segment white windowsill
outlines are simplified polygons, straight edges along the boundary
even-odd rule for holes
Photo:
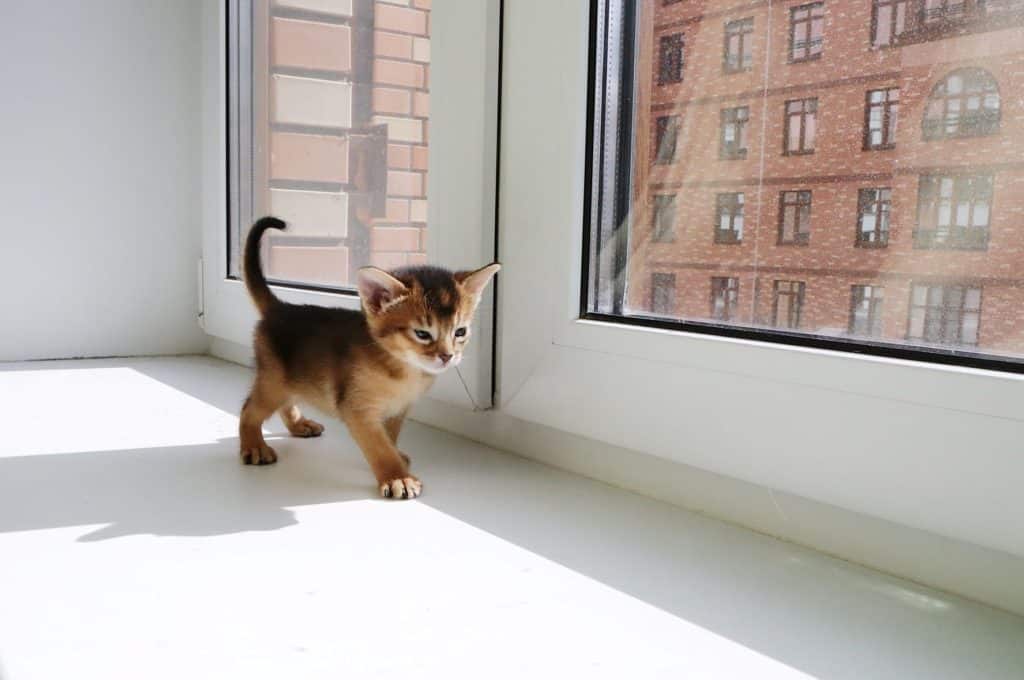
[[[406,503],[377,500],[364,461],[339,424],[327,420],[328,434],[319,440],[285,439],[276,418],[267,426],[282,461],[269,468],[243,467],[236,460],[236,413],[251,377],[247,370],[208,357],[0,364],[0,406],[17,424],[0,449],[0,554],[20,556],[0,562],[0,676],[14,680],[49,677],[342,677],[452,677],[456,671],[491,677],[655,677],[802,678],[1008,678],[1024,666],[1024,619],[887,576],[412,423],[401,442],[425,483],[423,499]]]

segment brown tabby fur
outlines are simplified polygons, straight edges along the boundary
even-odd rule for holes
[[[452,272],[436,267],[410,267],[389,273],[369,267],[358,272],[363,311],[288,304],[273,296],[260,266],[259,241],[268,228],[285,229],[283,221],[268,217],[257,221],[248,237],[243,258],[247,288],[262,317],[254,332],[254,346],[257,370],[254,385],[240,415],[240,452],[243,463],[259,465],[275,463],[278,455],[263,439],[261,426],[276,410],[293,436],[314,437],[323,433],[323,426],[302,416],[296,403],[305,402],[326,413],[336,414],[346,425],[363,452],[385,497],[412,498],[421,494],[421,483],[409,470],[409,458],[398,450],[397,442],[407,410],[432,384],[436,373],[458,363],[470,334],[469,327],[483,289],[500,266],[494,263],[474,272]],[[417,340],[415,330],[430,330],[431,341]],[[455,331],[466,329],[463,337],[456,337]]]

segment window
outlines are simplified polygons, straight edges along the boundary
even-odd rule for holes
[[[979,8],[986,13],[990,15],[997,15],[1001,13],[1020,12],[1024,12],[1024,0],[978,0]]]
[[[734,277],[711,277],[711,304],[710,317],[715,320],[728,322],[735,318],[739,291],[739,279]]]
[[[1012,131],[1009,93],[1024,89],[1024,74],[1009,68],[1021,50],[1002,17],[947,29],[923,30],[919,22],[924,0],[864,0],[860,2],[793,0],[787,3],[692,3],[663,12],[659,1],[601,5],[639,13],[634,21],[623,20],[610,52],[600,52],[593,105],[588,242],[582,316],[676,330],[958,363],[964,361],[964,350],[931,342],[915,343],[908,331],[906,307],[912,284],[968,281],[986,290],[986,313],[993,318],[968,362],[1024,365],[1024,248],[1018,248],[1018,217],[1024,213],[1024,138]],[[822,26],[829,32],[827,61],[843,68],[760,65],[760,44],[777,60],[787,60],[791,44],[768,32],[799,30],[795,44],[820,38]],[[661,35],[686,31],[687,88],[657,89]],[[707,325],[710,277],[743,281],[740,313]],[[672,271],[679,284],[674,312],[652,321],[629,316],[650,316],[651,274]],[[925,141],[916,130],[931,106],[943,122],[937,133],[958,137],[949,141]],[[989,110],[990,120],[1006,119],[1000,134],[960,140],[965,132],[985,129],[972,112]],[[752,69],[736,76],[719,73],[740,65],[748,44],[757,58]],[[667,162],[671,127],[679,130],[671,167],[651,163],[660,148]],[[775,281],[806,284],[783,288],[781,322],[776,319]],[[796,329],[788,321],[799,300],[803,304]],[[887,300],[884,321],[880,321],[883,288]],[[967,1],[972,18],[981,5]],[[942,33],[942,42],[921,43]]]
[[[747,124],[749,120],[749,106],[722,109],[720,116],[721,120],[720,131],[720,159],[734,159],[745,158],[747,154]]]
[[[1000,128],[1000,98],[996,81],[986,70],[975,68],[954,71],[937,84],[932,91],[926,107],[923,123],[924,139],[931,140],[958,137],[973,137],[995,134]]]
[[[356,3],[322,12],[266,2],[266,11],[251,11],[251,3],[239,2],[236,9],[247,12],[247,21],[239,23],[239,41],[231,57],[240,81],[234,83],[230,112],[233,134],[231,166],[233,200],[229,247],[229,276],[239,277],[239,249],[254,219],[270,213],[287,221],[288,231],[268,233],[263,244],[264,267],[269,280],[336,289],[351,289],[356,269],[371,264],[389,268],[426,261],[428,72],[430,51],[429,10],[408,9],[408,23],[400,34],[378,23],[374,2]],[[381,74],[393,63],[374,52],[374,29],[379,39],[401,39],[417,47],[400,69]],[[369,32],[350,30],[356,25],[369,27]]]
[[[984,249],[988,247],[993,189],[993,177],[989,175],[971,175],[951,176],[927,175],[920,178],[918,201],[918,225],[914,232],[914,246],[920,248]]]
[[[786,117],[784,148],[784,153],[789,155],[814,153],[816,133],[817,98],[806,99],[787,101],[785,105]]]
[[[753,17],[727,23],[725,29],[725,40],[723,64],[723,70],[727,73],[731,73],[749,70],[752,66],[753,57],[752,50],[752,41],[754,26]]]
[[[675,274],[660,273],[653,273],[651,280],[651,296],[650,309],[652,313],[660,315],[669,315],[674,312],[676,289],[676,278]]]
[[[773,287],[772,323],[776,328],[791,329],[797,329],[800,325],[805,289],[805,282],[795,281],[775,280]]]
[[[727,193],[716,195],[716,216],[714,238],[715,243],[730,244],[736,244],[742,242],[744,214],[744,193]]]
[[[879,47],[892,45],[895,40],[905,29],[907,25],[907,14],[910,0],[874,0],[872,23],[872,43],[875,47]]]
[[[882,309],[884,288],[873,285],[853,285],[851,291],[851,307],[849,325],[849,333],[854,336],[877,337],[882,335]]]
[[[922,10],[922,16],[924,23],[934,23],[958,19],[966,14],[967,4],[967,0],[924,0],[924,6]]]
[[[785,191],[780,194],[780,216],[779,221],[778,244],[783,245],[795,244],[806,245],[810,238],[811,203],[812,191]]]
[[[652,228],[654,241],[661,243],[671,242],[675,240],[676,205],[676,195],[656,195]]]
[[[795,62],[811,60],[821,57],[823,42],[824,13],[824,2],[811,3],[790,9],[790,61]]]
[[[660,39],[658,82],[661,85],[683,82],[684,55],[684,37],[682,33],[663,36]]]
[[[656,145],[655,162],[659,164],[668,164],[676,161],[676,154],[678,138],[679,120],[679,116],[662,116],[657,118],[656,125]]]
[[[895,146],[899,104],[899,88],[889,88],[877,90],[869,90],[867,95],[864,149],[889,149]]]
[[[892,192],[890,188],[877,188],[875,189],[861,189],[859,193],[856,244],[862,247],[885,247],[888,243]]]
[[[920,342],[956,346],[966,345],[973,346],[979,344],[979,329],[982,306],[982,291],[980,287],[963,285],[913,285],[911,293],[908,339]]]

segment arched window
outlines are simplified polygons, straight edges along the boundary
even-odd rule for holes
[[[975,68],[966,68],[952,72],[935,86],[929,98],[925,111],[923,123],[924,138],[929,140],[959,137],[969,137],[989,135],[998,132],[1000,121],[1000,101],[997,83],[987,71]]]

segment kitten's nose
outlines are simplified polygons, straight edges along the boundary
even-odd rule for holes
[[[442,353],[438,355],[443,364],[447,364],[453,358],[453,354]]]

